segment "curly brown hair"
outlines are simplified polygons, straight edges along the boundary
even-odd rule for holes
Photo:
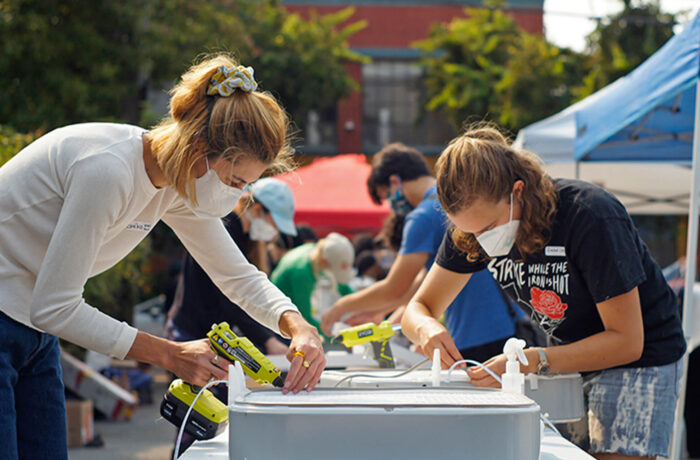
[[[544,247],[550,236],[552,222],[556,207],[557,198],[552,179],[542,170],[538,157],[530,152],[516,150],[510,146],[507,139],[492,125],[480,125],[468,129],[460,136],[452,140],[439,157],[436,167],[438,196],[445,212],[453,215],[473,204],[476,198],[496,202],[509,198],[515,182],[521,179],[525,184],[521,198],[522,213],[515,244],[522,255],[534,253]],[[470,261],[487,257],[473,234],[463,232],[453,226],[451,230],[451,236],[457,248],[466,253]]]

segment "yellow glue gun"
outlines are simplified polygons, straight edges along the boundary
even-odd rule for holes
[[[254,346],[252,342],[246,337],[238,337],[230,328],[227,322],[223,322],[218,324],[214,324],[211,329],[207,334],[213,348],[217,353],[230,361],[236,360],[240,362],[245,373],[258,383],[263,384],[268,383],[278,387],[282,387],[284,383],[280,369],[276,368],[272,362]]]
[[[339,334],[332,338],[331,342],[335,343],[339,342],[349,348],[353,346],[367,343],[371,343],[375,357],[381,368],[391,368],[395,367],[393,357],[389,343],[389,339],[395,335],[401,328],[400,324],[393,325],[388,321],[384,320],[380,324],[368,323],[342,330]]]

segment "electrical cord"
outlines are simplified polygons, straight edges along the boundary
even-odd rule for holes
[[[431,360],[426,358],[407,369],[397,374],[389,376],[384,375],[362,374],[355,374],[347,376],[337,382],[333,387],[338,387],[344,382],[352,379],[356,377],[377,378],[397,378],[407,374],[417,369],[425,364]]]
[[[177,460],[181,442],[187,420],[190,415],[192,410],[201,394],[210,386],[222,383],[229,383],[225,380],[213,380],[215,381],[208,382],[198,393],[189,407],[183,419],[178,435],[173,454],[173,460]]]
[[[448,370],[447,380],[448,384],[450,382],[451,374],[455,367],[460,364],[465,363],[470,364],[481,367],[483,369],[488,373],[499,383],[501,383],[501,378],[497,374],[487,367],[482,363],[474,360],[468,359],[464,359],[456,362],[452,364]]]

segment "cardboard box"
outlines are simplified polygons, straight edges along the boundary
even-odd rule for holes
[[[112,420],[128,420],[137,404],[137,400],[135,396],[112,381],[92,369],[83,362],[62,350],[61,355],[61,362],[63,373],[63,379],[65,386],[86,400],[92,400],[96,409]]]
[[[88,442],[92,440],[94,435],[93,414],[93,403],[89,400],[66,400],[67,429],[68,447],[79,447],[83,446]]]

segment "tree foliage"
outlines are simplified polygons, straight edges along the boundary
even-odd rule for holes
[[[428,39],[416,44],[423,52],[423,63],[426,69],[427,110],[443,110],[457,128],[466,120],[477,118],[494,121],[513,131],[560,111],[576,100],[590,94],[631,71],[651,55],[673,35],[674,15],[660,12],[658,2],[632,4],[632,0],[624,0],[624,8],[622,12],[600,22],[596,29],[588,38],[588,53],[581,54],[549,44],[542,36],[529,34],[520,29],[514,19],[502,10],[502,1],[486,2],[487,8],[468,8],[466,18],[457,18],[448,24],[435,26]]]
[[[348,49],[347,37],[365,25],[359,22],[340,27],[352,14],[351,9],[328,16],[315,16],[306,20],[284,11],[276,0],[210,0],[204,3],[181,0],[127,0],[119,2],[98,2],[83,0],[5,0],[0,3],[0,84],[0,122],[25,132],[83,121],[109,120],[139,123],[142,117],[147,86],[169,86],[200,55],[222,51],[231,52],[247,65],[253,65],[262,88],[276,93],[291,114],[299,118],[309,108],[324,109],[349,93],[354,84],[344,69],[344,60],[362,59]]]
[[[0,125],[0,167],[35,138],[35,135],[19,133],[6,126]]]
[[[423,52],[423,64],[426,69],[426,81],[428,97],[426,108],[430,110],[443,110],[457,128],[465,121],[475,117],[490,119],[511,130],[515,130],[565,107],[570,102],[573,81],[572,75],[579,68],[579,57],[573,52],[562,50],[546,42],[542,37],[526,33],[517,24],[514,19],[499,8],[500,2],[491,2],[491,8],[466,8],[467,17],[455,19],[447,25],[438,25],[433,28],[428,39],[416,44]]]
[[[633,5],[631,0],[624,0],[624,9],[619,13],[599,21],[597,27],[587,38],[589,59],[589,68],[581,86],[577,91],[577,95],[582,98],[598,90],[635,69],[673,36],[673,28],[677,22],[676,15],[662,12],[657,1]]]

